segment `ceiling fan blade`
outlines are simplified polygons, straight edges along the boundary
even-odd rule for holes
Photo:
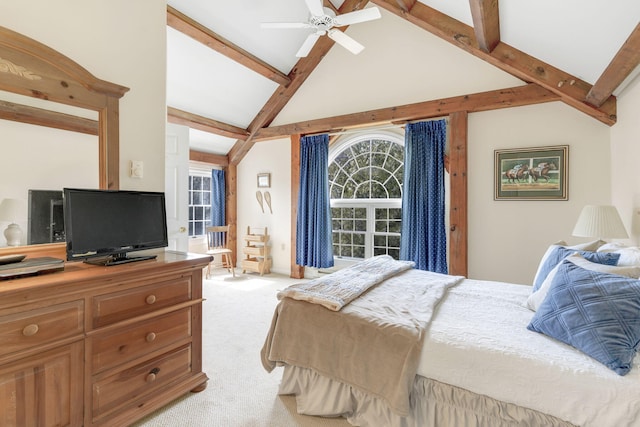
[[[341,26],[354,24],[373,20],[381,18],[380,10],[376,7],[371,7],[365,9],[347,13],[339,15],[335,18],[336,26]]]
[[[322,16],[325,14],[323,4],[323,0],[305,0],[306,3],[309,10],[313,16]]]
[[[365,47],[359,43],[349,36],[339,30],[333,29],[328,32],[328,36],[333,40],[354,54],[359,54]]]
[[[296,29],[301,28],[312,28],[313,26],[308,23],[296,23],[290,22],[292,23],[280,22],[274,22],[272,23],[260,23],[260,27],[264,29],[281,29],[286,28],[284,29],[292,28]]]
[[[300,48],[296,54],[296,57],[306,57],[309,53],[319,38],[323,34],[320,32],[316,32],[318,33],[313,33],[308,36],[305,40]]]

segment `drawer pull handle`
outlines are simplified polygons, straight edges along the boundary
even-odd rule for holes
[[[155,380],[157,375],[160,371],[160,369],[159,368],[156,368],[152,369],[148,375],[147,374],[146,381],[148,383],[152,382]]]
[[[146,335],[146,340],[147,342],[151,342],[155,340],[156,338],[156,334],[152,332],[151,332]]]
[[[155,303],[156,301],[156,296],[152,294],[152,295],[147,296],[145,301],[146,301],[147,304],[151,305]]]
[[[24,328],[22,332],[24,336],[29,337],[34,335],[38,332],[39,328],[37,324],[30,324]]]

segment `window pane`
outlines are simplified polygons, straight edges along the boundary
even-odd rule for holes
[[[204,235],[204,230],[203,223],[201,222],[195,222],[194,225],[194,235]]]
[[[401,221],[390,221],[389,223],[389,227],[388,232],[393,233],[400,233],[401,231]]]
[[[375,235],[374,238],[374,246],[377,247],[382,247],[386,246],[387,241],[386,236],[382,235]]]
[[[194,176],[193,179],[193,189],[196,190],[202,190],[202,177],[198,176]]]
[[[365,243],[365,234],[354,234],[353,237],[353,244],[356,245],[364,247]]]
[[[212,187],[211,185],[212,179],[209,177],[203,177],[203,181],[202,188],[205,192],[206,191],[210,192]]]
[[[356,246],[358,247],[354,247],[353,254],[352,256],[355,258],[365,259],[365,250],[364,246]]]
[[[200,221],[202,221],[204,218],[204,208],[200,206],[194,208],[195,212],[194,219]]]
[[[201,205],[202,203],[202,192],[198,191],[194,191],[193,193],[193,197],[192,204],[195,205]]]

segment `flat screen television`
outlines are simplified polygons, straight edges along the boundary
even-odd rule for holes
[[[113,190],[100,190],[65,188],[63,192],[64,215],[67,261],[81,260],[91,264],[112,265],[155,258],[157,255],[130,255],[131,252],[168,246],[165,199],[164,193],[160,192]]]
[[[42,190],[30,189],[28,192],[28,213],[27,244],[35,244],[64,242],[65,238],[63,208],[63,193],[59,190]]]

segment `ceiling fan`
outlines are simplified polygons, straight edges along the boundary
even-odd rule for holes
[[[343,32],[335,28],[377,19],[381,17],[380,11],[377,7],[373,7],[343,14],[337,15],[329,8],[323,7],[323,0],[305,0],[310,13],[309,18],[307,22],[296,22],[264,23],[260,24],[262,28],[273,28],[277,29],[286,28],[310,28],[315,30],[306,39],[296,54],[297,57],[306,57],[309,53],[318,39],[323,35],[327,35],[333,40],[354,54],[360,53],[365,47]]]

